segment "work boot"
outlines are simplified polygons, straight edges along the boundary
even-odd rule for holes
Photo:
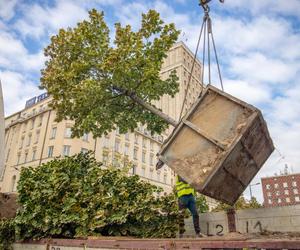
[[[196,237],[199,238],[203,238],[207,237],[207,236],[199,232],[200,233],[196,233]]]

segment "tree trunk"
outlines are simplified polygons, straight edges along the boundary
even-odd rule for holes
[[[154,114],[158,116],[164,120],[169,124],[175,127],[177,126],[178,122],[162,112],[152,105],[144,101],[133,92],[114,86],[113,85],[113,89],[116,90],[129,97],[136,103],[140,105]]]

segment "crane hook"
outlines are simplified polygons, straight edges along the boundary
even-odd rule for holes
[[[207,13],[208,13],[210,9],[208,5],[208,3],[212,0],[199,0],[199,6],[200,4],[203,8],[206,14]],[[219,0],[220,3],[224,3],[225,0]]]

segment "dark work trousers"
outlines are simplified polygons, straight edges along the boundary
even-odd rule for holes
[[[183,210],[187,208],[191,212],[193,220],[193,223],[195,231],[196,234],[200,233],[199,219],[199,215],[197,210],[196,203],[194,196],[195,195],[189,194],[191,195],[185,195],[181,196],[178,200],[179,210]],[[185,232],[184,225],[185,227],[184,220],[184,216],[183,214],[180,218],[179,225],[179,233],[182,234]]]

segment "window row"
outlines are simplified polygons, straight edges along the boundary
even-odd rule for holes
[[[285,198],[286,203],[290,203],[291,201],[292,200],[288,197]],[[280,198],[279,198],[276,200],[278,204],[282,203],[283,200]],[[300,197],[298,196],[295,197],[295,202],[299,202],[300,201]],[[268,199],[268,203],[271,204],[273,203],[271,199]]]
[[[285,183],[282,183],[282,185],[284,188],[288,188],[289,186],[287,182],[283,182]],[[293,187],[297,187],[297,182],[295,181],[293,181],[291,186]],[[266,189],[270,190],[272,186],[271,184],[266,184]],[[277,183],[275,183],[274,186],[275,189],[279,188],[279,184]]]
[[[43,114],[42,114],[37,118],[35,117],[28,121],[25,121],[22,126],[23,133],[27,131],[28,126],[31,131],[35,126],[37,122],[37,127],[41,127],[43,122]]]

